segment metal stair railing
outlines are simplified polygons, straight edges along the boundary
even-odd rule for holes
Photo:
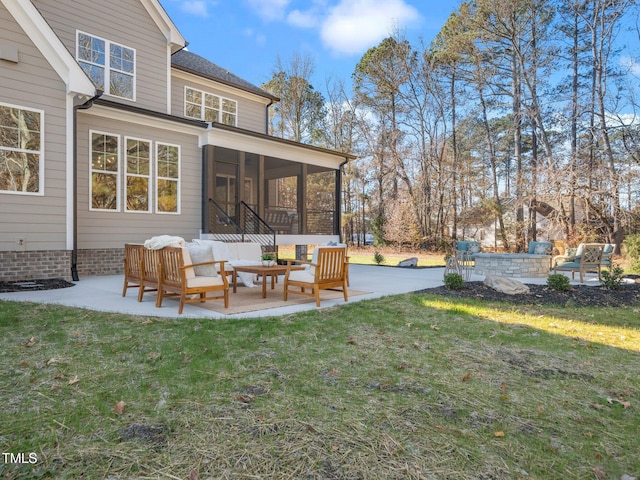
[[[210,197],[209,202],[210,207],[209,214],[209,234],[213,234],[216,238],[222,241],[229,241],[252,242],[257,243],[265,247],[264,251],[276,252],[276,232],[247,204],[243,200],[240,204],[239,213],[236,217],[229,216],[223,208]]]
[[[233,241],[243,241],[243,231],[234,218],[228,215],[224,209],[216,202],[213,199],[209,198],[209,229],[208,233],[216,235],[220,240]]]
[[[241,200],[240,207],[242,220],[241,224],[244,225],[243,233],[244,237],[250,241],[269,247],[275,252],[276,248],[276,232],[245,202]]]

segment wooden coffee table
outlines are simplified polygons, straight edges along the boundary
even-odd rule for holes
[[[287,265],[276,265],[268,267],[261,265],[249,265],[247,266],[234,266],[233,269],[232,279],[233,285],[233,292],[236,293],[237,279],[237,272],[244,272],[263,276],[262,277],[262,298],[266,298],[266,293],[267,277],[271,276],[271,289],[274,289],[276,280],[278,275],[287,273]],[[304,270],[305,267],[301,266],[291,266],[291,270]]]

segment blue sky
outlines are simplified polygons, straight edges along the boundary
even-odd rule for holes
[[[316,70],[312,82],[317,89],[321,89],[327,77],[343,78],[347,82],[361,56],[398,28],[412,43],[422,37],[428,43],[436,36],[452,11],[456,9],[459,1],[435,0],[159,0],[189,44],[189,50],[204,57],[255,85],[259,85],[271,79],[278,55],[285,64],[296,54],[309,54],[314,58]]]

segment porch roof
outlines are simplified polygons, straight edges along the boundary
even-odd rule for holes
[[[288,160],[300,163],[320,166],[335,169],[339,169],[341,165],[358,157],[351,154],[300,143],[252,131],[213,122],[200,138],[201,146],[212,145],[280,159]]]
[[[140,124],[162,128],[166,128],[172,125],[172,129],[199,135],[199,147],[210,145],[277,158],[335,169],[339,169],[342,164],[357,157],[351,154],[300,143],[240,128],[217,123],[208,123],[183,117],[150,110],[136,106],[99,98],[95,103],[96,107],[82,112],[91,115],[102,115],[114,120],[131,121],[133,116]]]

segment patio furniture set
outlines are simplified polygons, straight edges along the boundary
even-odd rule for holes
[[[279,275],[284,275],[283,298],[286,302],[290,293],[314,296],[318,308],[320,304],[320,290],[338,288],[342,289],[345,302],[348,301],[347,283],[348,279],[348,259],[345,246],[320,246],[315,248],[312,261],[288,260],[286,266],[272,262],[263,264],[261,260],[262,250],[259,244],[246,242],[240,243],[228,243],[205,240],[198,240],[184,246],[163,246],[159,248],[148,248],[141,244],[125,244],[123,298],[129,288],[138,288],[138,302],[142,301],[144,293],[156,291],[156,307],[161,307],[165,296],[179,296],[178,314],[182,313],[185,303],[202,302],[209,300],[223,299],[225,308],[229,307],[230,276],[234,294],[240,279],[245,285],[253,286],[253,278],[262,278],[262,298],[266,298],[269,278],[273,290]]]
[[[486,253],[481,251],[479,242],[473,241],[457,241],[455,245],[455,253],[447,261],[445,273],[459,273],[468,281],[472,272],[481,275],[494,275],[521,278],[543,278],[548,276],[551,272],[556,273],[563,271],[571,272],[573,279],[578,271],[580,282],[584,283],[585,273],[597,273],[600,280],[602,268],[611,268],[614,245],[602,243],[581,243],[578,248],[563,255],[552,256],[553,246],[552,242],[529,242],[527,253]]]

